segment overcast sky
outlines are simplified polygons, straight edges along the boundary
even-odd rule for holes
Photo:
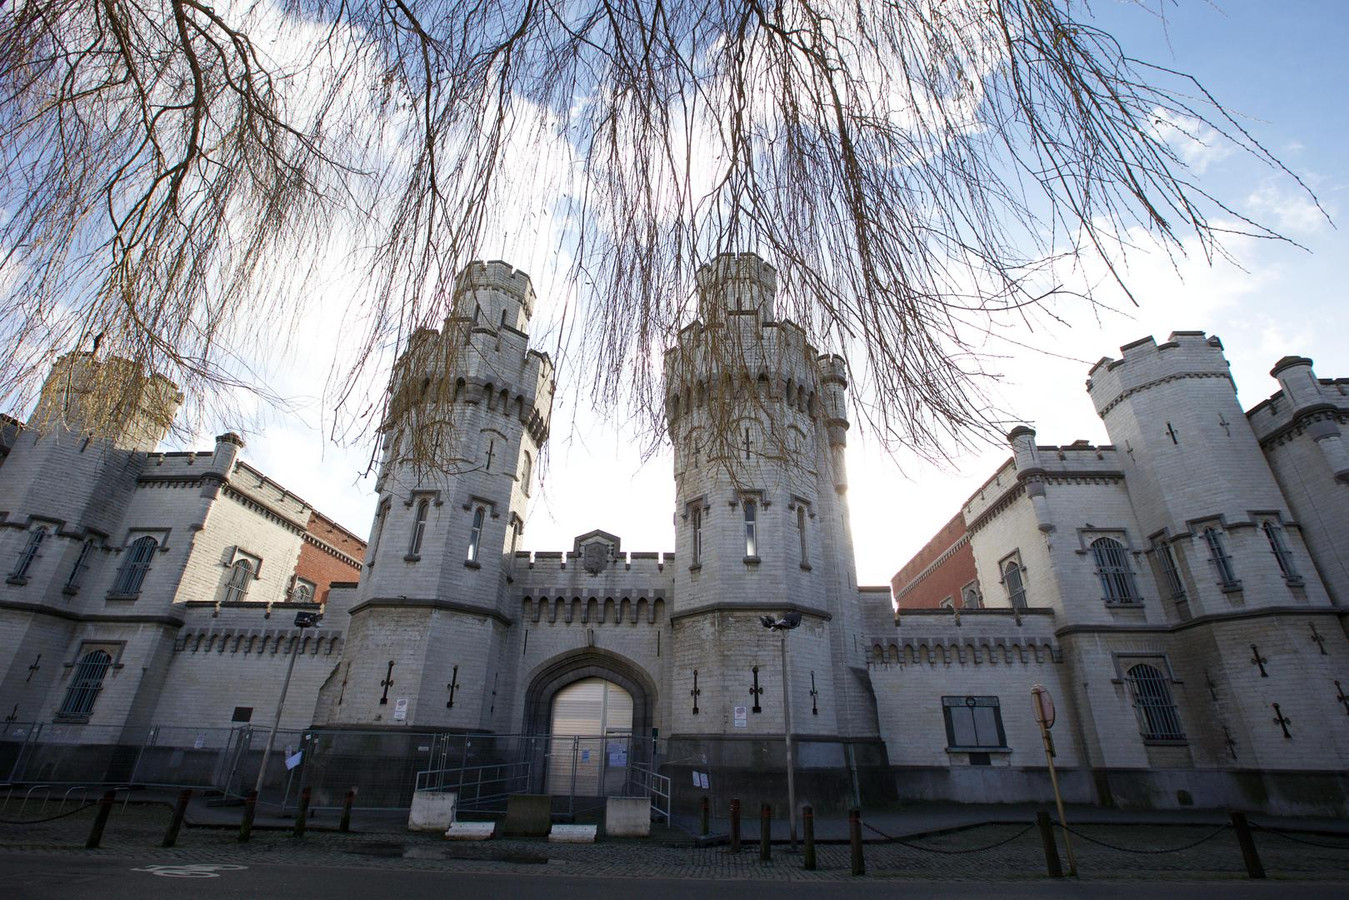
[[[1336,226],[1349,211],[1349,59],[1349,5],[1342,0],[1226,0],[1166,5],[1166,23],[1134,4],[1098,0],[1093,9],[1131,55],[1194,74],[1237,116],[1242,125],[1312,188],[1335,223],[1328,222],[1294,183],[1212,141],[1181,147],[1208,189],[1237,210],[1270,225],[1303,246],[1238,239],[1228,245],[1237,261],[1208,265],[1197,250],[1178,262],[1143,251],[1132,257],[1127,276],[1139,308],[1108,289],[1101,296],[1121,312],[1101,312],[1067,301],[1052,310],[1064,323],[1038,325],[1011,336],[1033,350],[1005,341],[989,344],[990,367],[1003,375],[993,392],[1000,405],[1037,429],[1039,443],[1106,442],[1105,432],[1083,388],[1089,365],[1125,343],[1152,333],[1160,342],[1172,330],[1202,330],[1222,337],[1244,405],[1248,408],[1278,388],[1267,372],[1283,354],[1312,356],[1320,377],[1349,375],[1345,281],[1349,278],[1349,239]],[[529,514],[522,546],[536,550],[568,549],[574,536],[598,527],[620,535],[625,550],[673,550],[673,486],[669,449],[642,463],[638,437],[615,422],[597,420],[565,370],[560,371],[549,464]],[[941,467],[907,455],[890,456],[854,428],[848,449],[851,515],[859,578],[863,584],[884,584],[1008,455],[1005,446],[991,446]],[[291,370],[278,367],[274,390],[292,398],[294,414],[270,414],[249,435],[245,458],[358,534],[366,536],[374,508],[373,479],[362,477],[369,449],[334,445],[325,439],[323,407],[315,395],[328,360],[302,347]],[[505,244],[484,249],[484,258],[502,257],[532,272],[540,295],[538,318],[548,316],[549,284],[556,274],[537,252]],[[341,324],[328,317],[311,327],[312,347]]]

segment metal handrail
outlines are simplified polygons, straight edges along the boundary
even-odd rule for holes
[[[502,801],[513,792],[512,787],[516,785],[529,785],[533,764],[526,762],[500,763],[419,771],[414,782],[415,791],[444,791],[453,790],[458,793],[457,804],[458,808],[481,808],[484,804]],[[484,774],[489,771],[497,773],[485,778]],[[500,785],[500,789],[492,790],[492,785]],[[488,786],[489,793],[484,793],[484,786]]]
[[[667,826],[670,822],[671,779],[639,764],[630,764],[628,768],[629,774],[629,784],[635,785],[638,790],[643,791],[650,800],[653,814],[662,817]]]

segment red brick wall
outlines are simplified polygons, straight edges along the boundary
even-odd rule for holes
[[[315,597],[320,602],[326,602],[328,591],[332,582],[356,582],[360,576],[360,568],[306,541],[301,548],[294,575],[316,584]],[[307,529],[308,534],[355,560],[363,560],[366,547],[364,542],[322,515],[315,512],[310,517]]]
[[[938,608],[945,598],[952,597],[956,608],[960,608],[962,588],[977,577],[974,557],[968,540],[914,585],[923,571],[966,535],[966,525],[962,514],[958,514],[944,526],[891,580],[892,591],[900,609],[917,609]]]

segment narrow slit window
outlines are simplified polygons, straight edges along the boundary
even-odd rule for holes
[[[95,545],[93,540],[86,540],[83,544],[65,585],[66,590],[75,591],[79,589],[85,572],[89,565],[89,561]]]
[[[757,557],[757,502],[753,500],[744,500],[742,504],[745,529],[745,557]]]
[[[807,534],[806,528],[807,524],[807,514],[804,505],[797,504],[797,526],[800,550],[800,564],[803,566],[809,566],[810,562]]]
[[[1227,554],[1222,534],[1213,527],[1205,528],[1203,534],[1210,552],[1210,557],[1224,586],[1236,586],[1239,582],[1234,569],[1231,557]]]
[[[418,556],[421,550],[429,513],[430,502],[426,499],[421,499],[417,506],[408,552],[408,556]]]
[[[475,508],[467,551],[466,561],[478,563],[483,528],[485,517],[485,508],[480,506]]]
[[[1296,569],[1292,555],[1283,537],[1283,530],[1277,525],[1270,521],[1265,521],[1262,527],[1274,555],[1284,578],[1291,582],[1300,582],[1301,578]]]
[[[1174,600],[1184,598],[1186,592],[1172,548],[1168,542],[1156,541],[1154,547],[1159,565],[1171,597]]]
[[[14,569],[9,576],[11,580],[26,580],[27,574],[38,557],[40,548],[47,536],[47,530],[43,528],[37,528],[31,532],[27,543],[22,551]]]
[[[1014,559],[1005,564],[1003,574],[1008,596],[1014,609],[1024,609],[1028,608],[1025,589],[1020,566]]]
[[[700,504],[695,503],[690,513],[692,546],[691,551],[693,564],[700,564],[702,555],[703,525],[703,510]]]

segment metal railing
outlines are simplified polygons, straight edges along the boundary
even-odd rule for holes
[[[509,794],[527,792],[531,783],[532,765],[529,761],[522,762],[427,770],[416,773],[415,791],[457,792],[456,807],[462,810],[491,811],[504,811]]]
[[[629,765],[628,770],[628,790],[637,792],[634,796],[649,796],[653,817],[661,817],[668,826],[670,822],[671,798],[671,779],[641,765]]]

